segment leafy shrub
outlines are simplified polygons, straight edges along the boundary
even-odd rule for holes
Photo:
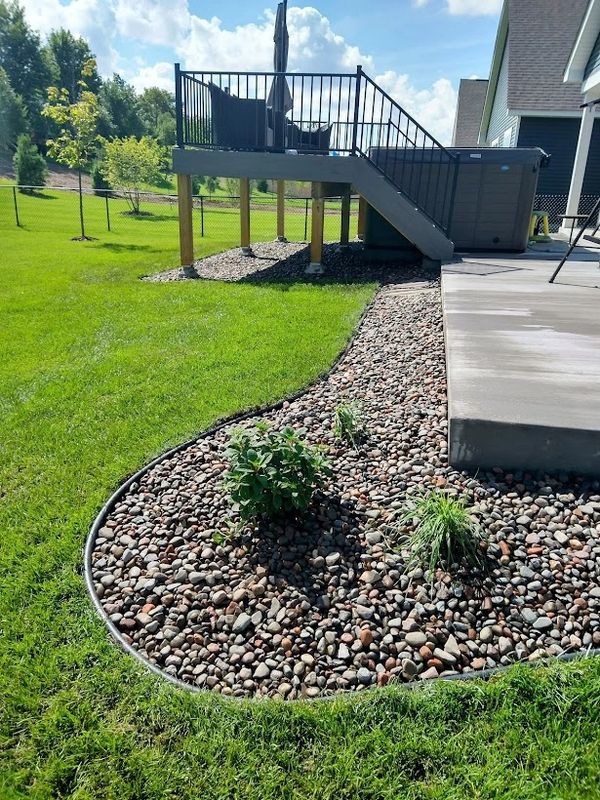
[[[346,402],[338,405],[335,411],[334,420],[334,434],[336,439],[349,443],[352,447],[356,448],[362,438],[364,437],[366,430],[360,406],[355,402]]]
[[[263,193],[268,193],[268,183],[266,179],[262,179],[257,181],[256,187],[258,192]]]
[[[26,186],[40,187],[45,185],[47,173],[46,161],[38,151],[28,134],[23,134],[18,137],[16,150],[13,161],[17,185]],[[29,192],[32,190],[23,190]]]
[[[270,430],[266,424],[257,424],[253,430],[238,429],[232,436],[225,454],[230,461],[230,468],[224,479],[224,487],[229,493],[233,502],[239,504],[240,516],[245,519],[263,515],[271,517],[304,510],[308,507],[314,489],[321,485],[329,469],[328,463],[319,448],[310,446],[303,442],[296,431],[288,427],[279,432]]]
[[[102,165],[98,161],[93,163],[90,174],[94,193],[100,196],[104,196],[111,187],[102,170]]]
[[[482,565],[483,558],[480,544],[482,537],[481,527],[471,518],[464,500],[451,497],[447,492],[432,490],[418,498],[414,507],[406,511],[398,520],[398,528],[404,528],[416,521],[416,527],[408,537],[411,553],[408,565],[410,569],[419,566],[434,572],[438,567],[449,567],[454,563],[466,562],[469,566],[476,568]]]

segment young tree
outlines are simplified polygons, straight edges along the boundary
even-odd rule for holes
[[[0,153],[14,150],[16,146],[18,135],[28,132],[29,128],[25,107],[20,96],[16,95],[4,70],[0,66]]]
[[[208,176],[205,180],[205,185],[208,192],[211,197],[214,193],[219,187],[218,179],[212,176]]]
[[[33,187],[40,187],[44,185],[47,175],[47,169],[45,160],[39,152],[28,134],[21,134],[18,138],[17,146],[13,161],[17,185],[27,187],[19,190],[25,193],[33,193]]]
[[[134,137],[130,137],[105,142],[105,161],[104,172],[111,186],[121,189],[125,194],[133,214],[138,215],[140,211],[140,191],[143,184],[151,183],[159,177],[162,160],[162,149],[156,140],[149,137],[143,137],[139,140]]]
[[[268,193],[268,183],[266,179],[261,179],[259,180],[258,180],[256,185],[257,189],[258,192],[263,193]]]
[[[85,83],[88,90],[97,94],[101,85],[101,81],[94,63],[94,67],[89,69],[90,62],[95,58],[90,49],[88,44],[84,39],[74,37],[70,31],[63,29],[52,31],[48,38],[47,50],[55,70],[55,80],[57,85],[68,90],[70,102],[74,102],[78,97],[80,89],[80,83],[85,79]],[[87,75],[83,75],[85,69]]]
[[[51,157],[73,169],[77,169],[78,173],[80,222],[81,232],[80,240],[88,239],[85,233],[82,193],[82,170],[88,167],[95,153],[98,141],[97,130],[99,112],[97,96],[88,90],[84,80],[95,71],[95,63],[92,58],[83,69],[79,96],[75,102],[70,102],[69,90],[52,87],[48,88],[48,102],[45,106],[42,113],[55,122],[59,129],[58,137],[47,140],[48,150]]]

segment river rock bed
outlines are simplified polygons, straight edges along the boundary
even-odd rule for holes
[[[598,482],[566,475],[509,474],[497,469],[474,476],[451,469],[447,463],[446,379],[440,291],[424,281],[381,288],[347,352],[328,377],[279,409],[258,416],[278,428],[288,425],[304,429],[306,440],[328,447],[333,471],[322,492],[316,494],[309,512],[298,519],[236,528],[237,515],[219,486],[227,466],[223,453],[231,428],[252,423],[252,419],[228,425],[156,464],[132,485],[106,516],[93,544],[90,567],[96,595],[120,635],[141,657],[189,685],[236,697],[273,696],[287,699],[326,696],[336,692],[468,672],[600,646],[600,487]],[[485,531],[487,568],[480,574],[438,572],[432,580],[420,569],[406,570],[407,551],[395,541],[390,528],[413,494],[434,487],[465,497]],[[338,443],[332,434],[333,416],[337,403],[351,399],[360,401],[368,435],[358,451]]]
[[[347,282],[368,282],[387,283],[406,280],[407,275],[417,271],[420,275],[423,270],[388,260],[384,263],[371,263],[365,259],[364,248],[362,242],[351,242],[348,247],[342,249],[336,244],[324,244],[322,259],[323,275],[307,275],[306,270],[310,262],[310,252],[306,243],[276,241],[252,244],[253,256],[247,256],[237,247],[197,260],[191,269],[177,268],[141,278],[150,282],[165,282],[208,279],[230,282],[249,282],[253,283],[298,281],[316,283]]]

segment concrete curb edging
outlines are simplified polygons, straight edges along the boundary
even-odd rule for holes
[[[198,694],[212,695],[207,689],[192,685],[166,672],[142,656],[138,650],[125,641],[120,631],[110,619],[95,591],[92,573],[92,557],[98,532],[117,503],[127,492],[131,485],[137,481],[157,465],[226,427],[253,417],[281,409],[286,402],[292,402],[302,396],[311,388],[326,380],[346,356],[382,289],[379,288],[360,316],[346,344],[328,369],[303,388],[265,406],[257,407],[225,417],[200,433],[160,454],[129,477],[113,492],[96,517],[87,536],[83,552],[83,571],[86,588],[98,615],[106,626],[113,640],[121,646],[125,652],[143,664],[145,668],[178,688]],[[477,679],[487,680],[510,669],[518,664],[535,667],[541,666],[555,660],[568,662],[591,656],[600,656],[600,648],[589,648],[584,651],[564,653],[535,661],[519,661],[507,666],[501,666],[475,671],[448,674],[437,678],[392,684],[408,689],[413,689],[443,681],[463,681]],[[365,692],[341,691],[330,695],[313,698],[299,698],[290,702],[321,702],[343,697],[348,698],[362,696]],[[219,695],[224,700],[236,702],[244,701],[263,702],[274,698],[242,698]],[[368,691],[379,690],[374,685]]]

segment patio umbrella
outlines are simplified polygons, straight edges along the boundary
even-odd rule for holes
[[[273,110],[275,134],[277,138],[283,137],[283,117],[293,106],[290,90],[285,76],[280,75],[275,77],[271,86],[266,106]],[[274,72],[285,73],[287,69],[289,42],[289,37],[287,27],[287,0],[278,4],[275,26],[274,39],[275,46],[274,51]]]

